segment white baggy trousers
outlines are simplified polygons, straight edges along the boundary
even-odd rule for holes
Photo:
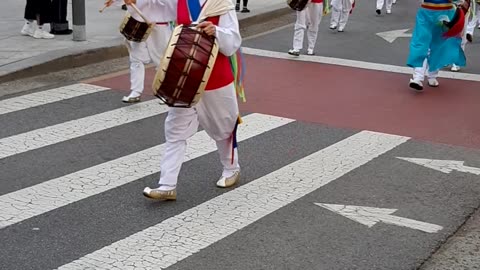
[[[172,30],[170,26],[161,24],[163,25],[155,25],[146,41],[140,42],[126,41],[128,50],[129,48],[130,72],[131,91],[141,95],[144,89],[145,69],[145,65],[153,62],[156,68],[158,68],[160,62],[163,57],[166,47],[167,47]]]
[[[308,49],[313,51],[316,43],[319,26],[323,15],[323,3],[315,3],[309,2],[305,8],[305,9],[301,11],[297,11],[297,17],[294,29],[293,50],[300,50],[303,48],[304,34],[307,30]]]
[[[176,186],[181,166],[184,160],[188,138],[192,136],[197,132],[199,125],[203,128],[210,137],[215,141],[223,168],[222,176],[228,177],[232,176],[234,172],[239,170],[238,155],[237,149],[232,149],[232,140],[233,132],[239,116],[239,112],[234,84],[233,83],[215,90],[205,92],[199,102],[191,108],[169,108],[168,114],[165,123],[165,153],[162,160],[159,185]],[[232,163],[232,150],[234,159]]]
[[[376,3],[376,9],[381,10],[382,10],[383,7],[386,1],[386,9],[387,11],[391,11],[392,10],[393,0],[377,0]]]
[[[349,16],[352,8],[352,2],[354,1],[348,0],[332,0],[331,4],[332,8],[331,21],[331,26],[337,27],[342,30],[344,29],[348,21]]]

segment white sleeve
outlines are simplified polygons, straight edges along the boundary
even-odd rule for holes
[[[240,48],[242,40],[240,33],[238,20],[235,12],[236,11],[232,10],[227,13],[220,16],[218,26],[216,26],[216,37],[218,41],[219,47],[219,51],[226,56],[231,56]]]

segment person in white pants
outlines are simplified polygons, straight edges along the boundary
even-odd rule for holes
[[[217,40],[219,51],[209,79],[205,88],[205,92],[199,102],[191,108],[184,108],[170,107],[165,122],[165,150],[161,163],[161,173],[157,188],[146,187],[143,191],[143,195],[148,198],[158,200],[176,200],[176,188],[181,167],[184,161],[187,143],[187,139],[191,137],[196,133],[200,125],[211,138],[215,141],[223,169],[222,174],[216,183],[218,187],[224,188],[234,186],[240,180],[240,166],[238,160],[238,154],[236,138],[236,130],[240,120],[233,74],[230,64],[229,57],[233,55],[239,50],[242,40],[240,33],[238,20],[232,0],[225,0],[222,4],[232,7],[226,13],[205,20],[196,26],[208,35],[215,36]],[[206,0],[188,0],[188,9],[186,0],[125,0],[126,4],[150,1],[160,2],[170,6],[177,7],[178,12],[172,11],[166,15],[174,15],[178,24],[190,25],[192,21],[197,20],[198,15],[194,12],[205,4]]]
[[[132,103],[139,102],[144,89],[145,69],[145,65],[152,63],[157,69],[162,58],[172,32],[172,28],[170,22],[174,21],[176,16],[168,15],[166,6],[160,5],[154,1],[140,1],[136,6],[149,21],[155,25],[146,41],[142,42],[137,42],[125,40],[127,48],[129,52],[130,70],[130,95],[122,97],[122,101],[126,103]],[[138,21],[144,22],[142,17],[129,5],[127,9],[131,16]],[[105,5],[109,6],[116,2],[123,4],[123,0],[108,0]]]
[[[472,42],[472,40],[471,36],[468,32],[469,18],[471,18],[473,14],[472,13],[473,8],[476,8],[473,6],[471,6],[469,10],[465,16],[465,23],[462,34],[462,38],[461,47],[464,52],[466,51],[466,45],[467,41]],[[456,72],[460,71],[461,70],[460,66],[456,65],[457,64],[452,64],[451,71]]]
[[[299,56],[301,51],[303,47],[304,39],[304,33],[307,32],[307,38],[308,44],[307,51],[307,55],[314,55],[314,48],[316,43],[319,26],[323,15],[323,0],[310,0],[303,11],[296,11],[297,19],[294,27],[293,48],[288,51],[289,55]]]
[[[352,6],[354,2],[354,0],[332,0],[331,4],[332,8],[331,21],[330,25],[330,29],[335,30],[336,28],[339,32],[343,32],[346,25],[348,21],[349,16],[352,10]]]
[[[386,4],[386,12],[387,14],[391,14],[392,10],[393,0],[377,0],[376,3],[376,12],[379,16],[381,14],[381,10],[383,9],[384,4]]]
[[[479,30],[480,28],[480,0],[475,0],[477,1],[472,1],[471,4],[470,10],[471,14],[470,19],[467,25],[466,35],[466,39],[470,42],[473,42],[473,37],[474,31],[476,26],[479,25]]]

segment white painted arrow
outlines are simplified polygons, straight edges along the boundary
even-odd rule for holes
[[[443,229],[443,227],[438,225],[428,223],[392,215],[397,209],[378,208],[357,206],[330,204],[314,203],[317,205],[339,214],[347,218],[360,223],[369,227],[371,227],[377,223],[381,222],[414,229],[429,233],[435,233]]]
[[[405,33],[410,29],[398,29],[400,30],[395,30],[377,33],[375,34],[386,40],[387,42],[392,43],[398,38],[403,37],[410,37],[413,35],[410,33]]]
[[[470,173],[480,175],[480,168],[467,166],[463,165],[465,161],[445,160],[424,159],[418,158],[414,158],[398,157],[396,158],[401,159],[407,161],[432,169],[445,173],[450,173],[453,171],[457,171],[466,173]]]

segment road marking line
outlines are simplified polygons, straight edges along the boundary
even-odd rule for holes
[[[160,105],[158,99],[151,100],[90,116],[39,129],[0,139],[0,159],[28,151],[36,149],[72,139],[93,133],[143,119],[160,114],[165,113],[169,108],[165,105]]]
[[[81,83],[62,87],[44,91],[37,92],[7,99],[1,100],[0,103],[0,115],[17,111],[39,106],[44,105],[51,103],[98,92],[110,89],[109,88],[93,85]]]
[[[363,131],[319,151],[267,175],[187,210],[180,214],[132,235],[65,265],[58,269],[108,269],[115,268],[124,269],[131,266],[153,269],[164,269],[180,261],[249,225],[271,213],[333,181],[407,141],[406,137]]]
[[[163,144],[101,164],[30,187],[0,196],[0,228],[8,226],[27,219],[87,198],[150,175],[159,172],[159,166],[164,148]],[[242,141],[287,124],[295,120],[258,114],[251,114],[243,118],[245,122],[239,125],[238,140]],[[189,141],[185,161],[205,155],[216,150],[216,143],[203,131],[196,133]]]
[[[242,47],[242,52],[246,54],[281,59],[286,59],[296,61],[310,62],[343,66],[363,69],[398,73],[411,75],[413,73],[413,69],[408,67],[383,64],[361,61],[329,57],[300,55],[299,57],[293,57],[283,52],[270,51],[246,47]],[[456,72],[440,71],[438,76],[443,78],[473,81],[480,82],[480,75],[467,73]]]

